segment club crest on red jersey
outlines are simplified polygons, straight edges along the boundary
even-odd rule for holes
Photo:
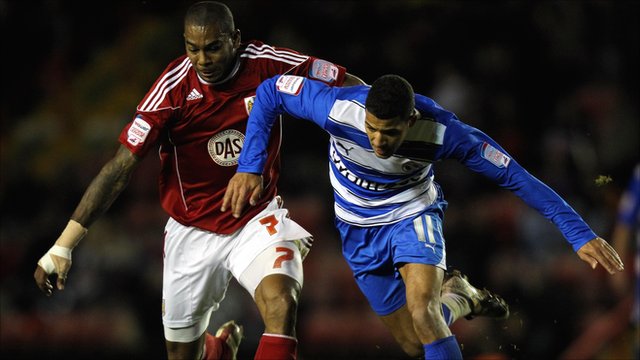
[[[253,107],[255,100],[255,94],[254,96],[246,97],[244,98],[245,108],[248,116],[250,113]]]
[[[214,162],[221,166],[232,166],[237,165],[238,161],[243,145],[245,137],[240,131],[233,129],[228,129],[217,134],[210,138],[208,142],[208,152]]]

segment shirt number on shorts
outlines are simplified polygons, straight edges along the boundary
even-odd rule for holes
[[[259,220],[260,224],[265,225],[269,235],[273,235],[278,232],[277,231],[275,227],[279,222],[274,215],[269,215]]]
[[[281,252],[285,253],[284,254],[278,257],[274,262],[273,268],[281,268],[282,266],[282,262],[289,260],[292,260],[294,257],[294,253],[292,249],[285,247],[276,247],[275,251],[279,253]]]

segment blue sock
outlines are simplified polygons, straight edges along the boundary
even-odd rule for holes
[[[423,345],[425,354],[425,359],[430,360],[462,360],[462,356],[460,347],[454,335],[441,339],[439,339],[431,343]]]
[[[451,311],[449,307],[443,303],[442,306],[443,313],[445,321],[449,327],[453,322],[453,316]]]

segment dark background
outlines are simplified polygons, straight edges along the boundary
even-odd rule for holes
[[[2,210],[0,234],[0,354],[3,359],[51,358],[140,359],[165,358],[161,318],[162,235],[166,218],[157,201],[157,157],[149,155],[124,193],[74,252],[74,263],[65,292],[47,298],[38,292],[32,277],[36,263],[63,228],[90,180],[116,151],[119,131],[131,118],[138,103],[169,61],[183,53],[182,17],[190,2],[184,1],[1,1],[2,71],[0,206]],[[406,77],[420,93],[431,97],[465,121],[487,132],[533,174],[551,186],[572,205],[602,237],[610,237],[619,196],[639,158],[638,81],[639,7],[636,1],[228,1],[244,40],[257,39],[337,62],[369,83],[382,74],[395,73]],[[556,228],[516,197],[456,163],[445,161],[436,165],[436,180],[442,185],[449,203],[445,224],[448,265],[466,272],[474,284],[500,292],[511,305],[512,315],[508,321],[460,320],[452,327],[468,359],[630,358],[632,343],[625,333],[629,309],[626,294],[612,289],[609,276],[600,268],[594,271],[580,261]],[[299,359],[403,358],[402,353],[361,296],[340,253],[340,242],[333,228],[332,195],[327,174],[325,134],[309,123],[288,119],[285,123],[281,191],[294,218],[316,236],[314,248],[305,262],[305,283],[298,320]],[[232,317],[246,327],[239,358],[252,358],[263,326],[250,296],[233,281],[221,309],[212,316],[211,331]],[[632,260],[626,259],[628,277]]]

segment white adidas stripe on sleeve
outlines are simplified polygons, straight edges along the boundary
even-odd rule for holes
[[[191,65],[190,59],[185,58],[185,60],[178,66],[167,73],[156,86],[139,109],[141,111],[152,111],[157,109],[157,107],[162,101],[167,92],[178,84],[181,79],[185,77]]]

